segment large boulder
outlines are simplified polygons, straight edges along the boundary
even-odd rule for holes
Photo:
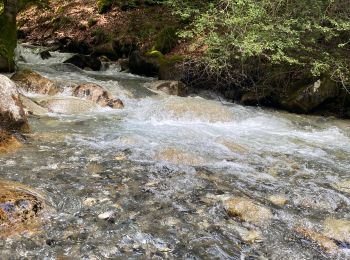
[[[43,107],[47,109],[51,112],[63,114],[77,114],[90,112],[97,108],[97,104],[89,100],[81,99],[73,97],[55,97],[48,99],[39,101],[38,104]]]
[[[14,131],[29,132],[30,128],[18,93],[16,86],[8,77],[1,75],[0,76],[0,128],[9,131]]]
[[[47,114],[49,112],[48,109],[46,109],[42,107],[34,101],[27,97],[23,95],[20,95],[20,98],[22,102],[26,115],[43,116]]]
[[[54,82],[45,77],[44,77],[37,73],[30,70],[24,69],[26,70],[20,70],[15,73],[11,78],[16,84],[18,87],[26,91],[27,92],[32,92],[36,93],[41,94],[55,95],[63,91],[63,89],[55,84]]]
[[[311,84],[307,84],[296,87],[291,87],[286,96],[281,102],[282,107],[290,111],[294,112],[303,113],[307,113],[318,107],[328,100],[334,98],[338,96],[340,92],[340,85],[328,78],[322,78]]]
[[[156,57],[147,56],[143,55],[138,51],[133,51],[130,56],[129,59],[129,69],[131,73],[135,74],[149,77],[153,77],[158,76],[159,70],[160,64],[159,66],[158,58]]]
[[[113,41],[112,41],[98,45],[93,48],[93,55],[96,56],[105,56],[110,59],[115,60],[119,58],[119,57],[116,51],[116,47]]]
[[[102,87],[96,84],[90,83],[86,83],[78,86],[73,89],[72,94],[74,96],[80,98],[86,99],[96,103],[101,106],[104,107],[108,106],[112,108],[122,108],[124,107],[123,103],[120,99],[116,98],[115,98],[106,90]]]
[[[185,84],[180,81],[174,81],[158,80],[160,81],[149,82],[144,85],[147,88],[154,91],[160,91],[165,93],[169,95],[173,95],[185,97],[188,93],[187,89],[185,85]]]
[[[95,71],[99,71],[101,68],[102,64],[100,60],[96,57],[95,57],[88,55],[77,54],[65,61],[63,62],[66,63],[72,64],[82,69],[89,68],[90,68]]]

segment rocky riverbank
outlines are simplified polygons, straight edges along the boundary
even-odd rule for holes
[[[308,76],[302,73],[288,73],[293,68],[273,67],[267,67],[262,71],[251,71],[259,75],[273,75],[270,79],[260,83],[248,82],[238,85],[233,84],[234,78],[225,84],[228,75],[215,76],[206,73],[205,69],[194,62],[204,51],[203,46],[196,46],[195,42],[180,41],[176,35],[176,30],[182,26],[170,10],[163,6],[150,4],[146,1],[134,6],[116,4],[102,12],[94,0],[69,2],[61,0],[52,2],[45,9],[36,7],[29,8],[19,16],[19,35],[23,40],[34,44],[47,46],[49,50],[58,50],[78,53],[88,55],[75,57],[71,62],[81,68],[99,69],[101,64],[97,56],[105,60],[118,60],[123,69],[139,75],[157,77],[162,80],[178,80],[187,85],[188,93],[199,93],[205,90],[213,91],[226,100],[250,106],[264,106],[287,110],[294,113],[313,114],[350,118],[350,98],[346,87],[339,82],[334,82],[330,76],[324,75],[318,78]]]

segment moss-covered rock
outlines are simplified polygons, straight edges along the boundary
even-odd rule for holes
[[[161,80],[181,80],[181,73],[177,66],[183,59],[181,56],[176,55],[168,57],[165,56],[160,52],[156,50],[153,50],[142,54],[138,51],[134,51],[129,58],[129,66],[130,72],[135,74],[153,77],[157,76]]]
[[[15,67],[14,58],[14,51],[16,47],[17,43],[17,34],[16,23],[15,19],[4,12],[0,16],[0,72],[9,72],[13,71]]]
[[[177,42],[178,37],[177,36],[177,31],[175,27],[170,26],[166,26],[160,31],[156,39],[155,46],[154,46],[156,50],[159,50],[160,52],[165,54],[170,52],[175,46]]]
[[[139,75],[150,77],[154,77],[158,75],[159,70],[159,66],[160,66],[157,58],[152,57],[143,55],[138,51],[133,51],[135,52],[132,52],[129,58],[129,68],[130,72]]]
[[[338,96],[340,91],[340,86],[338,84],[327,77],[318,80],[313,83],[309,84],[302,85],[298,87],[291,87],[288,92],[286,97],[281,99],[281,103],[282,107],[290,111],[294,112],[303,113],[307,113],[311,111],[319,106],[329,99],[334,98]]]
[[[113,3],[113,0],[99,0],[97,1],[98,13],[102,14],[105,13],[110,10],[111,7]]]

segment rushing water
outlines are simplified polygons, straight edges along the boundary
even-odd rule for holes
[[[331,118],[304,116],[241,106],[197,97],[184,98],[155,94],[142,87],[144,83],[153,80],[121,72],[115,66],[101,72],[89,72],[61,63],[69,54],[52,53],[53,57],[44,61],[31,49],[22,49],[22,67],[28,67],[52,79],[76,82],[93,82],[101,85],[124,101],[125,108],[121,110],[99,108],[92,112],[72,115],[50,114],[44,117],[30,119],[33,135],[18,153],[0,157],[0,179],[17,181],[31,186],[44,193],[55,210],[46,219],[41,230],[34,234],[0,240],[0,259],[113,259],[117,258],[260,259],[297,259],[350,258],[349,245],[343,244],[335,254],[328,255],[313,243],[303,238],[295,232],[294,227],[299,224],[318,228],[326,217],[350,220],[350,195],[336,189],[335,184],[350,179],[350,122]],[[272,222],[260,227],[227,216],[220,199],[227,196],[242,196],[255,200],[273,212]],[[246,242],[242,237],[250,228],[260,233],[260,239],[252,243]],[[281,195],[287,199],[287,204],[281,208],[268,201],[271,195]]]

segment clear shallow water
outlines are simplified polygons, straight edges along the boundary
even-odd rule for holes
[[[296,115],[206,100],[196,97],[183,98],[170,96],[155,95],[142,87],[143,83],[152,80],[120,72],[115,68],[100,72],[86,72],[72,66],[59,63],[69,55],[54,53],[55,58],[41,61],[33,51],[26,49],[22,52],[26,61],[21,66],[31,68],[52,79],[76,82],[93,82],[101,85],[123,100],[126,109],[120,110],[101,108],[89,113],[76,115],[50,114],[46,117],[29,119],[34,133],[25,147],[15,154],[0,157],[0,179],[13,180],[29,185],[45,193],[55,210],[45,221],[43,228],[39,233],[0,241],[0,251],[3,259],[27,258],[32,259],[62,259],[66,257],[85,259],[125,258],[254,259],[297,259],[350,258],[348,246],[344,245],[336,254],[328,255],[315,245],[300,237],[294,230],[294,226],[301,223],[307,226],[318,227],[328,217],[350,220],[350,195],[335,189],[333,185],[350,179],[350,122],[336,119]],[[222,205],[221,198],[227,196],[244,196],[252,199],[271,209],[273,216],[271,223],[263,226],[257,226],[228,217]],[[261,240],[253,243],[244,242],[241,232],[251,229],[261,232]],[[272,195],[283,195],[288,201],[284,207],[275,206],[267,199]]]

